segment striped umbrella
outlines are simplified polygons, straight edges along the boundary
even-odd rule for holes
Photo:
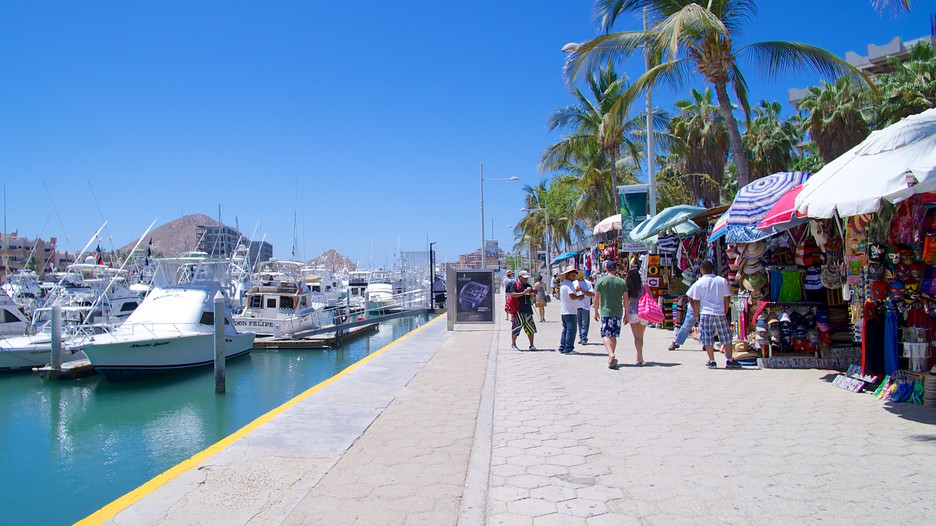
[[[807,172],[779,172],[766,177],[755,180],[739,190],[728,212],[725,237],[729,243],[750,243],[767,237],[771,234],[757,230],[757,226],[779,199],[792,188],[806,181],[811,174]]]
[[[723,213],[715,223],[713,229],[712,233],[710,234],[709,241],[710,243],[715,241],[720,238],[726,235],[726,230],[728,218],[730,210]]]
[[[803,185],[797,185],[785,193],[767,213],[757,226],[759,230],[769,233],[780,232],[784,231],[803,223],[807,221],[807,218],[798,214],[795,208],[795,202],[796,196],[803,190]]]

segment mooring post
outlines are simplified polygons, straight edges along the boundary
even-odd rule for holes
[[[54,371],[61,371],[61,367],[62,359],[61,355],[62,341],[62,309],[60,304],[56,301],[52,307],[52,323],[51,346],[51,369]]]
[[[369,291],[365,288],[364,295],[364,306],[363,319],[367,320],[370,316],[369,315]]]
[[[213,301],[214,325],[214,363],[215,389],[216,393],[226,393],[226,367],[224,347],[224,340],[225,302],[224,297],[219,290],[215,295]]]

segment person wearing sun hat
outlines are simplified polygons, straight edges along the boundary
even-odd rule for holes
[[[573,281],[580,278],[581,274],[579,270],[573,266],[569,266],[557,276],[561,279],[559,293],[562,330],[558,352],[565,354],[570,354],[574,352],[574,344],[577,331],[578,309],[579,302],[586,296],[577,290]]]
[[[509,291],[509,296],[519,299],[519,306],[516,314],[512,315],[511,334],[512,349],[519,350],[516,343],[517,338],[522,329],[528,336],[530,350],[535,350],[534,343],[534,335],[536,332],[536,328],[533,318],[533,311],[531,298],[536,293],[529,283],[530,274],[526,270],[522,270],[517,274],[518,279],[512,285]]]

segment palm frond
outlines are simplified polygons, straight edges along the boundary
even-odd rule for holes
[[[775,79],[781,74],[791,73],[799,70],[804,67],[809,67],[825,77],[833,79],[845,76],[864,84],[869,87],[877,94],[877,90],[871,78],[843,59],[824,49],[807,44],[795,42],[772,41],[749,44],[738,49],[737,56],[741,57],[760,67],[769,79]]]
[[[734,62],[730,73],[731,83],[736,97],[744,112],[746,124],[750,126],[750,120],[751,110],[748,98],[748,85],[739,67]]]
[[[655,35],[654,46],[666,52],[670,59],[676,59],[681,46],[690,44],[698,40],[700,36],[713,34],[728,37],[728,30],[717,15],[696,3],[691,3],[654,26],[653,31]]]
[[[569,55],[563,69],[568,83],[573,85],[582,72],[588,72],[596,70],[602,65],[609,62],[624,60],[647,43],[654,34],[650,32],[635,31],[629,32],[614,33],[597,37],[581,44],[577,51]]]

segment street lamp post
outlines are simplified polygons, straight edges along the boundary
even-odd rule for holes
[[[550,253],[550,234],[548,212],[548,208],[524,208],[520,211],[527,212],[538,212],[540,211],[544,213],[546,232],[545,230],[546,260],[547,286],[551,288],[552,287]],[[559,219],[561,220],[568,219],[564,217]]]
[[[515,177],[505,178],[491,178],[485,179],[483,175],[483,162],[480,165],[480,204],[481,226],[481,245],[480,249],[481,261],[481,269],[486,269],[485,244],[485,232],[484,209],[484,196],[483,185],[484,181],[519,181],[519,178]]]
[[[652,124],[652,98],[651,91],[648,86],[646,93],[646,117],[647,121],[646,125],[647,141],[647,174],[649,209],[649,214],[651,217],[656,215],[657,198],[656,191],[656,184],[654,166]],[[575,53],[580,49],[581,44],[574,42],[569,42],[562,47],[562,52],[567,53]],[[645,49],[645,66],[646,70],[650,70],[650,54],[649,49]],[[643,12],[644,32],[649,30],[648,24],[647,9],[645,8]],[[611,189],[615,195],[615,201],[617,201],[617,189]]]

